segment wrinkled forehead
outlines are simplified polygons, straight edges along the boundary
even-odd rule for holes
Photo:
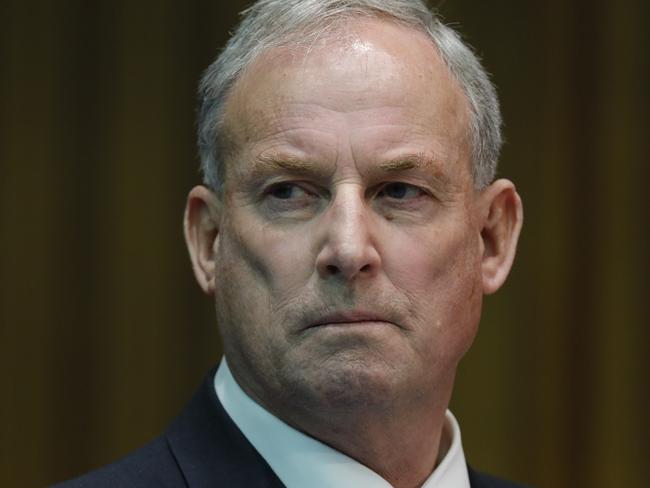
[[[403,107],[413,118],[413,123],[428,123],[432,128],[444,123],[446,132],[467,140],[469,125],[469,105],[462,89],[442,59],[436,46],[427,34],[389,20],[376,18],[366,19],[357,18],[331,27],[318,36],[309,36],[299,42],[289,42],[261,53],[242,74],[231,90],[224,113],[224,126],[234,147],[258,136],[282,115],[289,115],[293,107],[305,107],[304,102],[319,97],[319,105],[333,110],[346,111],[361,109],[368,103]]]

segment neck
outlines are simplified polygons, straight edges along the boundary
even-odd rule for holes
[[[384,478],[395,488],[411,488],[421,486],[435,469],[440,453],[446,452],[451,440],[444,435],[445,413],[453,387],[453,375],[449,375],[423,387],[415,388],[411,385],[403,388],[374,391],[370,388],[359,389],[359,395],[351,394],[351,389],[330,388],[312,395],[313,391],[280,389],[283,393],[274,397],[256,395],[256,388],[252,388],[249,383],[235,376],[237,382],[250,397],[279,419],[356,460]]]
[[[449,448],[450,440],[445,429],[445,407],[434,408],[411,409],[408,414],[388,411],[377,413],[366,410],[357,413],[347,411],[344,415],[321,414],[299,418],[294,424],[297,428],[360,462],[380,475],[396,488],[420,487],[436,467],[438,458]]]

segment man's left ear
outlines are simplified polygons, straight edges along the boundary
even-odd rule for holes
[[[521,200],[513,183],[505,179],[499,179],[486,188],[482,190],[480,195],[481,233],[483,252],[481,266],[483,290],[484,294],[490,294],[496,292],[504,283],[508,275],[515,257],[517,244],[523,221],[523,209]]]

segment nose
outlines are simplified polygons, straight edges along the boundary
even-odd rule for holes
[[[320,232],[322,236],[322,244],[316,259],[316,269],[322,279],[339,278],[348,281],[363,277],[369,277],[375,275],[380,268],[381,260],[374,237],[373,216],[362,195],[357,195],[355,190],[339,193],[328,210],[323,216]]]

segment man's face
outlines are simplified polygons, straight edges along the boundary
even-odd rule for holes
[[[447,404],[457,363],[472,342],[478,324],[482,294],[480,268],[482,244],[475,216],[476,197],[471,176],[467,101],[427,38],[422,34],[382,21],[369,21],[348,32],[345,40],[331,41],[297,53],[277,49],[262,56],[236,85],[226,107],[226,125],[235,147],[227,163],[223,204],[214,250],[216,307],[226,355],[233,373],[245,390],[270,410],[280,414],[288,405],[300,409],[408,404],[416,397],[439,395],[440,404]]]

